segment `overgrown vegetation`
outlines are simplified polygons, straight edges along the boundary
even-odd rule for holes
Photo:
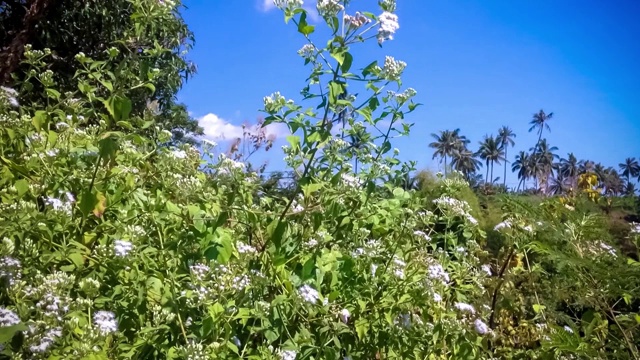
[[[331,32],[331,39],[317,39],[300,0],[275,0],[289,25],[300,33],[304,45],[299,52],[310,72],[302,106],[276,92],[264,98],[265,124],[284,123],[292,133],[284,150],[291,175],[277,174],[265,181],[238,155],[219,154],[215,144],[182,142],[164,125],[173,108],[157,111],[151,106],[134,106],[155,101],[161,79],[153,75],[176,68],[157,63],[158,71],[141,72],[126,47],[128,30],[94,54],[73,54],[74,76],[52,70],[57,57],[44,41],[41,48],[25,46],[19,71],[0,93],[0,281],[0,357],[14,359],[449,359],[559,359],[638,359],[640,266],[637,262],[640,228],[612,215],[635,204],[611,205],[601,213],[589,178],[582,179],[582,190],[562,197],[521,197],[497,192],[474,192],[467,176],[423,173],[411,180],[414,164],[399,161],[390,139],[408,135],[411,125],[403,121],[419,104],[412,102],[417,91],[400,86],[405,63],[387,55],[383,62],[354,58],[352,48],[390,40],[398,26],[394,0],[382,0],[374,14],[352,6],[346,1],[318,1],[318,10]],[[122,12],[136,9],[127,26],[154,29],[139,35],[159,53],[174,54],[176,42],[154,42],[159,33],[177,41],[185,29],[167,25],[179,20],[180,3],[152,0],[122,0]],[[258,135],[249,139],[261,144],[266,140]]]

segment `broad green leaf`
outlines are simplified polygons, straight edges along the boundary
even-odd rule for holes
[[[16,182],[14,185],[17,191],[19,197],[21,197],[29,191],[29,185],[28,181],[24,179],[21,179],[17,181]]]

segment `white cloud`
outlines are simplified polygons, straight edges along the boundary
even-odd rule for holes
[[[207,139],[216,141],[227,140],[234,140],[243,136],[244,130],[242,125],[235,125],[221,118],[215,114],[209,113],[198,120],[199,125],[204,129],[204,137]],[[290,135],[287,126],[283,124],[271,124],[266,127],[266,135],[276,138],[281,138]],[[246,126],[254,127],[257,125],[253,124]]]
[[[313,22],[318,23],[321,19],[318,13],[315,5],[316,1],[308,1],[312,3],[311,5],[303,5],[303,9],[307,11],[308,18]],[[268,12],[276,8],[275,4],[274,4],[273,0],[259,0],[258,5],[259,9],[263,12]]]
[[[260,9],[265,12],[270,11],[270,10],[275,8],[275,4],[274,4],[273,0],[262,0],[261,4]]]

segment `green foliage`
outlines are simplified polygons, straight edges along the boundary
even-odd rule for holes
[[[374,36],[381,45],[393,33],[395,15],[362,13],[343,23],[339,6],[324,3],[318,10],[331,32],[330,41],[310,39],[315,33],[298,1],[276,2],[307,44],[300,52],[312,73],[303,92],[305,107],[276,93],[264,98],[265,123],[283,123],[292,131],[285,151],[292,182],[277,174],[265,181],[244,162],[217,152],[215,145],[206,143],[199,149],[176,141],[161,123],[164,115],[150,109],[136,109],[137,92],[158,89],[155,80],[141,75],[129,60],[119,58],[118,48],[109,49],[106,58],[77,54],[78,66],[69,89],[49,66],[50,51],[27,48],[16,89],[2,88],[0,95],[0,336],[1,356],[16,359],[271,359],[383,359],[600,358],[637,358],[638,318],[637,308],[640,267],[609,245],[602,218],[573,211],[552,199],[535,206],[504,196],[500,232],[503,239],[491,254],[482,248],[488,221],[495,220],[495,207],[483,212],[477,197],[457,172],[446,179],[422,173],[417,191],[406,183],[413,164],[399,161],[390,139],[408,134],[411,126],[403,121],[416,107],[414,90],[382,92],[391,86],[400,86],[405,63],[388,56],[382,65],[356,58],[354,48]],[[158,32],[172,27],[151,17],[138,20],[141,28],[158,21]],[[383,0],[380,8],[393,13],[396,3]],[[368,35],[382,21],[386,24],[378,35]],[[635,244],[640,228],[628,231]]]

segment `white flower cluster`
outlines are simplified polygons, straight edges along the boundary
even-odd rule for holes
[[[427,277],[431,280],[437,280],[442,282],[442,284],[446,286],[450,281],[450,277],[448,273],[441,264],[435,262],[430,264],[427,269],[428,273]]]
[[[98,331],[101,335],[108,335],[117,331],[117,323],[115,313],[108,311],[99,310],[95,312],[93,318],[93,325]]]
[[[319,292],[310,286],[308,285],[302,285],[298,290],[299,295],[306,301],[310,303],[315,304],[319,301],[320,297],[320,296]]]
[[[348,28],[356,29],[362,26],[371,22],[371,19],[364,15],[359,12],[356,12],[353,16],[345,14],[343,19],[346,26],[350,27]]]
[[[481,266],[481,270],[487,274],[488,276],[492,276],[492,270],[490,265],[489,264],[485,264]]]
[[[407,65],[404,61],[395,60],[395,58],[390,56],[386,56],[383,66],[381,69],[378,66],[375,71],[378,72],[380,77],[391,81],[395,81],[399,80],[403,72]]]
[[[489,333],[490,331],[489,327],[480,319],[476,319],[474,322],[474,326],[476,331],[477,332],[481,335],[483,335]]]
[[[29,341],[31,344],[29,347],[29,349],[32,353],[43,354],[47,352],[51,346],[55,343],[56,339],[62,337],[62,327],[56,327],[37,333],[34,328],[33,335],[30,330],[30,337]]]
[[[12,257],[6,256],[0,258],[0,280],[6,281],[9,286],[13,285],[21,279],[21,265],[20,261]]]
[[[172,158],[177,159],[184,159],[188,157],[188,155],[184,150],[178,149],[174,149],[169,153]]]
[[[281,360],[295,360],[297,356],[297,352],[293,350],[284,350],[278,349],[276,353]]]
[[[218,170],[219,174],[224,175],[229,175],[236,171],[240,171],[245,168],[245,164],[241,162],[236,161],[228,157],[224,153],[219,155],[218,162],[219,160],[218,166]]]
[[[115,240],[113,245],[113,249],[116,256],[119,257],[125,257],[134,249],[134,245],[131,242],[123,240]]]
[[[420,230],[417,230],[413,232],[413,235],[416,236],[423,238],[424,240],[428,242],[431,241],[431,237],[424,232]]]
[[[303,0],[273,0],[274,5],[280,9],[283,10],[287,9],[294,10],[302,7],[303,3]]]
[[[177,347],[177,352],[181,358],[188,360],[206,360],[210,359],[210,357],[202,343],[197,343],[191,340],[186,343],[186,345]]]
[[[364,247],[360,247],[355,249],[352,253],[353,257],[365,256],[370,257],[374,257],[379,254],[381,249],[381,245],[379,241],[374,239],[370,239],[365,243]]]
[[[276,92],[272,94],[263,98],[264,107],[267,112],[271,113],[275,113],[281,110],[285,105],[289,104],[293,104],[293,100],[286,100],[285,97],[280,94],[280,92]]]
[[[346,174],[342,174],[341,177],[344,184],[348,186],[353,187],[361,186],[363,182],[362,180],[350,175]]]
[[[638,223],[632,222],[631,224],[630,233],[633,234],[640,234],[640,224]]]
[[[310,60],[310,61],[314,59],[316,50],[314,45],[310,44],[305,44],[297,51],[298,55],[299,55],[306,60]]]
[[[0,327],[7,327],[19,324],[21,321],[18,315],[14,312],[10,310],[3,307],[0,307]]]
[[[257,250],[253,247],[244,243],[244,242],[239,241],[236,243],[236,247],[239,253],[244,254],[253,254],[257,252]]]
[[[48,205],[52,206],[54,210],[65,214],[69,216],[72,214],[73,205],[76,200],[74,196],[69,192],[64,193],[62,198],[47,197],[45,201]]]
[[[417,91],[416,90],[412,88],[408,88],[401,93],[397,93],[393,91],[389,90],[387,92],[389,98],[395,98],[396,100],[399,104],[403,104],[410,99],[416,95],[417,95]]]
[[[396,256],[394,256],[391,266],[392,271],[395,276],[401,279],[405,279],[405,272],[404,272],[406,265],[407,264]]]
[[[470,214],[471,209],[467,202],[446,196],[442,196],[439,198],[432,201],[442,210],[450,211],[450,213],[455,216],[459,216],[465,218],[470,223],[474,225],[478,224],[477,220]]]
[[[460,302],[458,302],[454,304],[454,307],[458,310],[462,312],[465,312],[475,315],[476,312],[474,307],[472,305]]]
[[[391,13],[391,12],[386,11],[377,17],[380,24],[377,36],[378,41],[380,44],[387,40],[393,40],[393,36],[399,28],[398,18],[397,15]]]
[[[340,11],[344,10],[344,6],[340,2],[339,0],[317,0],[317,6],[318,14],[324,18],[336,16]]]
[[[18,92],[15,90],[11,88],[3,86],[0,86],[0,95],[0,100],[4,100],[6,99],[7,104],[13,107],[19,107],[19,103],[16,98],[18,96]]]
[[[347,309],[345,308],[340,311],[338,316],[343,323],[347,324],[351,315],[350,311]]]

